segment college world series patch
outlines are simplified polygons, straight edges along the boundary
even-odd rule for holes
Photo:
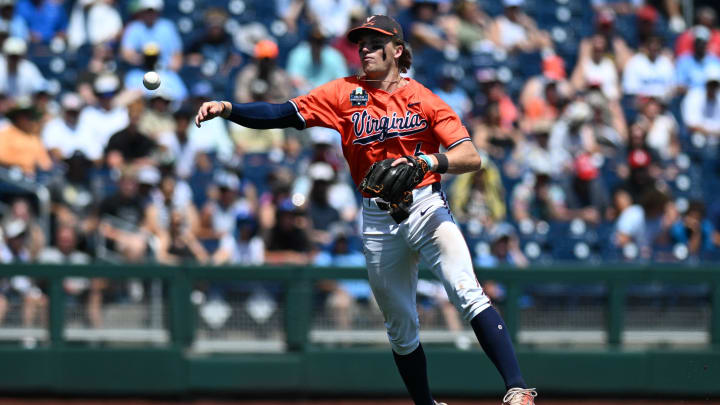
[[[351,92],[350,96],[351,106],[366,106],[369,98],[368,93],[362,87],[358,87],[353,91]]]

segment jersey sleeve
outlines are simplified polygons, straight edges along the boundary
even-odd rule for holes
[[[308,94],[297,97],[290,100],[295,106],[306,127],[311,127],[318,126],[337,130],[340,133],[342,129],[338,115],[341,83],[341,80],[334,80],[311,90]]]
[[[435,135],[442,145],[448,150],[465,141],[471,140],[470,136],[467,130],[463,125],[458,115],[439,97],[434,94],[430,93],[430,104],[433,109],[427,115],[432,119],[431,126]]]

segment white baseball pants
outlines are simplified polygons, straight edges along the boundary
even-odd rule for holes
[[[470,253],[459,227],[455,224],[442,192],[433,192],[430,185],[413,191],[414,201],[410,210],[410,216],[400,224],[396,224],[387,211],[379,209],[374,198],[363,198],[363,248],[366,259],[370,286],[383,315],[392,350],[401,355],[409,354],[419,346],[419,320],[416,305],[416,290],[418,278],[418,263],[420,256],[429,264],[436,277],[442,282],[450,300],[467,322],[492,304],[484,293],[474,273]]]

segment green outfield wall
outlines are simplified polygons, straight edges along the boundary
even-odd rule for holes
[[[47,281],[50,301],[48,344],[29,350],[10,345],[0,346],[0,393],[147,395],[227,394],[232,395],[403,395],[404,391],[389,350],[380,348],[331,348],[310,344],[309,337],[313,281],[317,279],[364,277],[363,269],[274,268],[130,267],[102,266],[74,267],[40,266],[2,266],[0,278],[23,274]],[[478,271],[478,278],[502,281],[508,289],[503,312],[513,336],[517,336],[520,291],[524,286],[553,281],[567,283],[604,283],[607,288],[607,344],[595,349],[518,347],[518,356],[527,380],[547,395],[618,395],[720,398],[720,268],[635,267],[615,268],[553,268],[522,270],[500,269]],[[63,279],[70,276],[118,278],[162,278],[168,285],[168,325],[171,341],[158,347],[129,348],[71,344],[65,340]],[[285,327],[288,352],[267,354],[199,354],[190,350],[195,336],[195,315],[190,297],[191,287],[196,280],[275,280],[286,284]],[[651,282],[708,285],[712,313],[709,326],[710,340],[705,347],[681,350],[669,348],[631,349],[622,343],[627,286]],[[494,396],[502,391],[502,381],[485,355],[479,350],[462,351],[449,348],[427,348],[431,386],[438,396]]]

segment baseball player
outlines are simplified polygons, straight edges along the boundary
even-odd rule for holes
[[[416,305],[417,264],[420,257],[430,264],[434,273],[443,283],[450,300],[471,325],[481,345],[504,379],[507,391],[502,404],[533,405],[536,390],[526,387],[505,324],[484,293],[474,273],[470,254],[460,230],[454,221],[440,187],[441,173],[462,173],[481,169],[482,161],[460,119],[441,99],[419,83],[400,74],[406,72],[412,63],[412,56],[404,40],[402,29],[395,19],[382,15],[368,17],[364,24],[349,31],[348,39],[357,44],[363,71],[361,75],[334,80],[283,104],[257,103],[206,102],[199,108],[195,125],[219,116],[247,127],[262,129],[294,127],[298,129],[319,126],[335,129],[342,134],[342,147],[354,181],[363,194],[363,250],[366,257],[369,281],[378,304],[382,311],[396,365],[414,403],[420,405],[444,405],[434,401],[429,389],[425,354],[419,340],[419,322]],[[441,145],[447,153],[438,153]]]

